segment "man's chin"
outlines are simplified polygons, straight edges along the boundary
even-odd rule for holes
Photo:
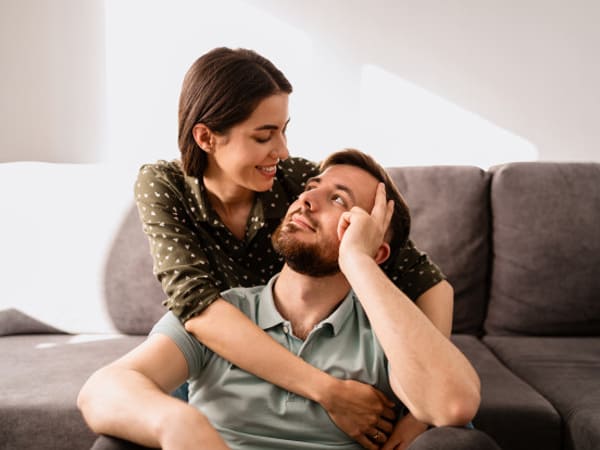
[[[340,273],[339,265],[335,264],[335,267],[331,266],[316,266],[313,264],[306,265],[302,264],[294,264],[287,260],[287,265],[294,271],[300,274],[308,276],[315,278],[323,278],[336,275]]]
[[[340,270],[337,259],[324,259],[319,255],[312,251],[299,251],[292,253],[288,253],[285,258],[286,264],[293,270],[298,273],[309,276],[319,278],[326,277],[338,274]]]

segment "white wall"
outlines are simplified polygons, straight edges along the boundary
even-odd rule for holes
[[[216,45],[243,46],[258,49],[282,67],[295,86],[289,141],[293,152],[315,158],[342,146],[359,146],[386,162],[402,164],[469,163],[484,166],[513,159],[570,160],[600,160],[600,127],[595,126],[600,107],[600,58],[600,3],[594,0],[508,0],[403,1],[389,0],[225,0],[220,2],[191,0],[0,0],[0,54],[2,65],[0,88],[0,160],[38,160],[76,162],[143,161],[176,156],[176,102],[183,73],[197,56]],[[410,115],[419,108],[435,112],[431,118]]]
[[[106,139],[105,98],[104,0],[0,0],[0,161],[23,160],[39,160],[57,162],[95,162],[103,159]]]
[[[597,123],[600,112],[600,26],[600,2],[593,0],[577,0],[569,2],[553,0],[471,0],[449,1],[426,0],[414,1],[381,0],[370,2],[355,0],[304,1],[282,0],[251,0],[252,4],[268,9],[277,17],[303,30],[318,46],[323,59],[330,58],[350,61],[347,66],[350,77],[361,64],[372,64],[438,95],[459,106],[532,143],[538,151],[540,160],[600,160],[600,128]]]

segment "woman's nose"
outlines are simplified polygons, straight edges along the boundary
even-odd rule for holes
[[[289,157],[289,153],[286,142],[282,142],[275,151],[276,153],[276,157],[280,160],[285,160]]]
[[[290,154],[290,153],[287,147],[287,144],[283,144],[283,145],[279,150],[279,159],[283,161],[284,161],[289,158]]]

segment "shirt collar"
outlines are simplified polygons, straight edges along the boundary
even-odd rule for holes
[[[257,324],[264,330],[280,325],[286,321],[280,314],[275,305],[273,295],[273,288],[278,276],[278,274],[271,278],[260,294],[258,309],[258,317]],[[351,289],[344,299],[333,312],[333,313],[316,325],[318,327],[327,324],[331,326],[334,335],[338,334],[354,309],[354,303],[356,299],[353,291]]]
[[[207,222],[216,220],[217,216],[210,206],[202,180],[200,178],[193,176],[185,175],[185,180],[186,184],[191,191],[196,201],[196,206],[198,207],[198,211],[194,211],[197,219],[199,221]]]

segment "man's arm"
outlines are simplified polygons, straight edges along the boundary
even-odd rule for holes
[[[340,226],[341,243],[339,259],[340,267],[358,297],[389,360],[391,369],[390,382],[396,394],[418,420],[438,426],[449,425],[464,425],[474,417],[480,403],[480,381],[474,369],[463,354],[433,324],[413,302],[390,281],[377,264],[390,252],[385,250],[386,244],[381,245],[382,228],[386,229],[392,211],[379,194],[373,212],[369,214],[360,208],[354,208],[343,216]]]
[[[116,436],[150,447],[158,447],[168,450],[193,448],[218,449],[229,449],[221,437],[204,416],[195,408],[167,394],[187,379],[188,367],[184,356],[174,341],[165,335],[155,334],[139,346],[120,359],[100,369],[91,376],[81,389],[77,403],[87,423],[94,432]]]

